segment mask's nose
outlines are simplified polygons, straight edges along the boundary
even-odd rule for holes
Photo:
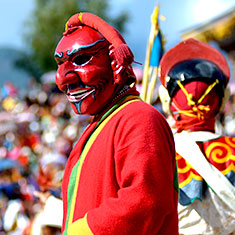
[[[77,73],[74,71],[74,67],[68,62],[65,62],[61,65],[60,65],[57,71],[56,76],[56,83],[58,87],[61,91],[66,92],[67,90],[67,85],[80,82],[79,81],[79,78]]]

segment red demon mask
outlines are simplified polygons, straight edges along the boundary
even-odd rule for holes
[[[110,100],[115,92],[116,85],[113,79],[113,72],[109,55],[109,44],[105,38],[100,33],[89,27],[85,26],[81,26],[73,32],[63,37],[56,48],[55,57],[58,64],[58,68],[56,76],[56,83],[60,90],[66,93],[67,97],[76,113],[93,115],[101,111],[102,107]]]
[[[95,115],[101,112],[106,106],[124,86],[128,83],[127,80],[131,81],[135,81],[134,75],[131,65],[133,61],[133,54],[118,31],[100,18],[90,13],[79,13],[72,16],[67,23],[64,35],[58,44],[55,52],[55,56],[58,66],[56,77],[56,83],[60,90],[66,93],[74,111],[79,114]]]

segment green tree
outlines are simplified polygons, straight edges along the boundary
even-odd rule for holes
[[[57,67],[53,55],[57,44],[62,36],[64,29],[65,22],[69,19],[70,16],[78,12],[82,12],[87,11],[96,14],[108,22],[122,32],[123,32],[125,23],[128,19],[128,15],[127,12],[123,12],[115,18],[108,16],[109,8],[108,0],[81,0],[83,1],[75,0],[35,0],[35,8],[31,16],[27,20],[24,34],[27,45],[29,49],[29,53],[22,58],[21,61],[18,61],[18,65],[22,66],[38,79],[42,73],[57,69]]]

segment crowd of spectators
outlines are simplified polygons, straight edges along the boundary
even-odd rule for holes
[[[79,137],[89,122],[90,117],[86,116],[77,116],[72,110],[66,96],[59,91],[54,83],[49,80],[38,84],[34,79],[30,79],[30,83],[27,89],[22,92],[17,89],[12,83],[6,82],[1,88],[0,98],[1,102],[0,109],[0,211],[1,215],[0,226],[0,234],[32,234],[31,230],[36,215],[43,209],[44,203],[38,193],[49,193],[57,198],[61,198],[61,184],[65,164],[73,145]],[[55,234],[55,232],[47,233],[43,234]],[[42,234],[41,230],[38,234]]]
[[[81,116],[74,114],[65,95],[60,92],[53,81],[54,78],[53,73],[48,75],[51,79],[42,79],[42,83],[37,83],[34,79],[30,79],[30,83],[27,89],[21,94],[19,90],[11,83],[7,82],[1,87],[0,98],[0,202],[0,212],[1,216],[0,225],[0,235],[7,234],[19,234],[28,235],[33,234],[32,229],[36,217],[44,208],[45,202],[42,198],[46,195],[52,195],[58,199],[61,199],[61,183],[63,176],[63,171],[68,156],[74,144],[80,136],[90,121],[90,117],[82,115]],[[218,123],[218,129],[221,133],[233,136],[235,135],[235,113],[234,109],[235,101],[235,95],[233,91],[223,113],[219,114]],[[40,230],[37,234],[57,234],[60,229],[60,225],[56,224],[44,224],[48,226],[48,230]],[[159,99],[157,99],[155,105],[159,106]],[[49,205],[49,211],[57,211],[52,209]],[[49,218],[45,219],[49,222]]]

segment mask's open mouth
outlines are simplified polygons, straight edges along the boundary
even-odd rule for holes
[[[79,86],[75,87],[74,85],[69,85],[66,93],[67,97],[70,102],[78,102],[84,99],[95,91],[95,88],[89,87],[87,87],[87,86],[83,88]]]

